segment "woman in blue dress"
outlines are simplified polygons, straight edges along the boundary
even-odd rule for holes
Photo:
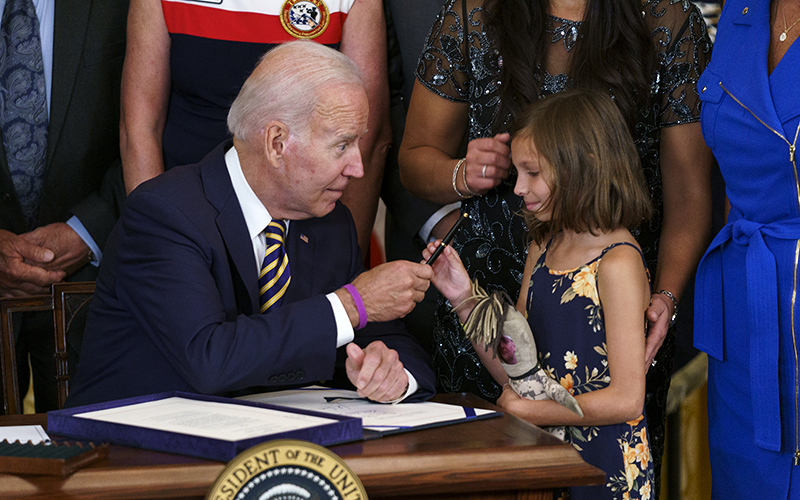
[[[702,126],[704,138],[719,162],[730,204],[727,225],[720,231],[701,262],[696,283],[695,346],[709,354],[708,409],[713,498],[800,498],[800,474],[798,348],[800,317],[797,310],[798,260],[800,253],[800,187],[795,151],[800,130],[800,45],[795,41],[800,33],[800,3],[796,0],[753,1],[727,0],[721,15],[713,58],[697,85],[702,101]]]

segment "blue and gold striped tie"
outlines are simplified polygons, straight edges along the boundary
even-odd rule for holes
[[[284,240],[286,229],[284,221],[272,220],[264,231],[267,246],[259,278],[260,313],[264,313],[274,305],[279,305],[291,280],[290,270],[287,256],[284,245]]]

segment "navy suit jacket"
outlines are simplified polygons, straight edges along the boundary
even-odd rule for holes
[[[108,242],[88,320],[79,365],[67,406],[74,406],[165,391],[177,390],[208,394],[238,394],[257,387],[309,384],[332,379],[335,368],[343,375],[344,349],[336,349],[336,329],[332,308],[325,295],[350,282],[363,270],[354,224],[348,210],[340,204],[324,218],[291,221],[286,246],[293,278],[280,307],[258,315],[257,267],[245,221],[226,168],[223,154],[232,145],[228,142],[218,147],[198,164],[175,168],[141,186],[132,193]],[[363,347],[377,339],[397,351],[405,367],[415,376],[420,388],[414,400],[432,396],[435,382],[429,358],[398,321],[372,324],[356,332],[355,342]]]

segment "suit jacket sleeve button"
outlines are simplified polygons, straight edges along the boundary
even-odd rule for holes
[[[272,383],[278,383],[278,378],[277,376],[273,376],[269,378],[269,382]]]
[[[7,203],[11,202],[12,198],[11,194],[7,192],[6,192],[2,194],[2,200]]]

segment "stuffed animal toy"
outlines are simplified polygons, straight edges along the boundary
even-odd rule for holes
[[[509,384],[514,391],[522,397],[533,400],[552,399],[582,417],[583,413],[578,403],[569,391],[548,375],[539,363],[537,346],[526,318],[514,307],[509,296],[504,291],[496,291],[488,294],[473,280],[472,285],[472,298],[476,298],[478,302],[464,326],[467,338],[494,351],[494,356],[499,357],[502,365],[509,377]],[[563,437],[563,431],[555,434]]]

